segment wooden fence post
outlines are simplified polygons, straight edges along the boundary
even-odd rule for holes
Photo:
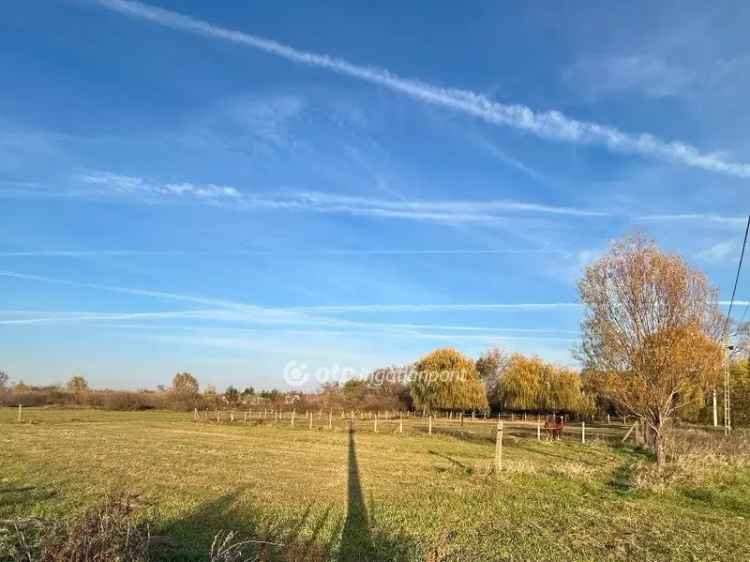
[[[541,425],[540,421],[537,421],[537,440],[540,441],[541,441]]]
[[[374,420],[374,432],[377,433],[378,431],[378,414],[377,411]]]
[[[581,424],[581,441],[584,445],[586,441],[585,425],[585,421],[582,421]]]
[[[329,413],[328,429],[331,430],[332,428],[332,408]]]
[[[403,434],[403,417],[402,413],[399,413],[399,433]]]
[[[623,443],[627,440],[630,435],[635,429],[638,423],[639,422],[637,422],[633,424],[633,425],[628,431],[625,435],[622,440]]]
[[[496,449],[495,462],[496,476],[502,471],[502,465],[503,427],[503,421],[498,417],[498,421],[496,437]]]
[[[17,419],[18,423],[22,423],[23,419],[23,408],[22,404],[19,404],[18,407],[18,412]]]
[[[432,433],[432,416],[431,413],[428,419],[428,433],[431,437]]]
[[[232,409],[230,412],[230,422],[234,422],[235,420],[234,412]]]
[[[308,427],[309,430],[312,430],[313,426],[313,413],[311,412],[309,412],[309,416]]]
[[[295,418],[296,410],[292,410],[291,417],[291,424],[290,422],[291,427],[294,427],[295,423]]]
[[[197,408],[194,408],[194,410],[193,421],[197,421],[199,418],[198,412]]]

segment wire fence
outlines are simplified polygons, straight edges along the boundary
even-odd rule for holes
[[[553,419],[538,415],[501,414],[492,417],[483,415],[466,416],[462,415],[423,415],[413,412],[369,412],[321,410],[298,412],[294,410],[237,410],[225,409],[200,411],[196,409],[193,413],[193,421],[197,423],[226,424],[279,427],[299,430],[332,431],[352,430],[362,432],[406,435],[447,436],[480,441],[495,441],[498,428],[501,421],[505,437],[513,438],[574,441],[585,443],[599,441],[619,442],[633,429],[634,419],[621,417],[599,420],[560,422],[560,417]]]

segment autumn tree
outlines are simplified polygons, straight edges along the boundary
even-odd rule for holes
[[[509,357],[499,375],[494,400],[503,408],[509,410],[588,413],[591,409],[591,402],[583,392],[581,378],[577,371],[550,363],[536,356],[529,357],[516,353]]]
[[[235,387],[230,385],[226,390],[224,394],[224,397],[228,404],[233,405],[239,403],[240,397],[240,393]]]
[[[502,373],[507,365],[508,357],[498,347],[493,347],[482,354],[476,362],[476,367],[480,377],[484,384],[490,405],[497,405],[492,399],[497,396],[497,386]]]
[[[196,378],[188,372],[181,372],[174,375],[171,385],[171,390],[176,394],[187,397],[192,397],[198,394],[199,390],[199,384]]]
[[[680,256],[664,253],[651,241],[635,236],[612,243],[608,253],[588,266],[578,286],[581,300],[586,308],[582,326],[580,357],[587,369],[599,373],[600,389],[623,409],[639,417],[646,423],[649,443],[655,451],[659,468],[665,463],[664,441],[665,427],[673,416],[687,405],[704,399],[706,392],[715,387],[720,376],[724,353],[720,344],[721,318],[717,303],[717,292],[702,273],[689,267]]]
[[[477,371],[475,362],[452,348],[434,350],[415,364],[415,372],[410,385],[410,391],[415,407],[427,412],[438,410],[453,410],[486,409],[488,405],[484,386]]]
[[[6,394],[9,381],[9,377],[6,372],[0,370],[0,405],[4,401]]]
[[[74,376],[67,382],[66,387],[67,391],[72,393],[77,394],[87,391],[89,388],[88,384],[86,380],[83,376],[77,375]]]
[[[742,426],[746,426],[750,425],[750,362],[747,360],[733,362],[730,370],[731,388],[732,394],[731,398],[732,406],[732,421],[733,425]]]
[[[521,354],[515,353],[509,358],[498,382],[496,393],[497,401],[504,410],[539,410],[540,398],[543,392],[543,384],[546,378],[544,371],[550,367],[538,357],[527,357]]]

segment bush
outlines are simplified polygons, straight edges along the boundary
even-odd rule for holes
[[[650,462],[640,462],[634,469],[635,483],[640,487],[657,491],[662,491],[668,488],[670,484],[698,485],[715,478],[725,478],[730,475],[736,474],[736,470],[750,467],[750,444],[747,431],[737,430],[727,436],[722,432],[693,429],[675,429],[667,434],[665,441],[665,453],[668,463],[662,473]]]
[[[135,515],[134,496],[121,494],[105,498],[101,503],[85,512],[67,527],[56,522],[48,523],[38,520],[14,521],[0,526],[0,560],[35,562],[148,562],[150,536],[148,524],[138,520]]]

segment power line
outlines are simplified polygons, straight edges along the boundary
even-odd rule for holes
[[[724,328],[722,332],[725,339],[725,345],[728,351],[734,348],[729,343],[729,335],[727,331],[727,327],[730,321],[733,306],[739,279],[741,272],[750,226],[750,217],[749,215],[744,235],[742,247],[730,303],[727,315],[725,319]],[[728,355],[724,368],[724,430],[727,436],[731,431],[731,416],[730,393],[730,378],[729,357]]]
[[[743,263],[748,236],[748,232],[750,231],[750,217],[749,215],[744,235],[740,258],[734,283],[733,291],[732,292],[728,312],[725,321],[722,333],[726,333],[727,326],[731,318],[732,310],[733,306],[739,279]],[[743,315],[743,320],[747,309],[747,303]]]

